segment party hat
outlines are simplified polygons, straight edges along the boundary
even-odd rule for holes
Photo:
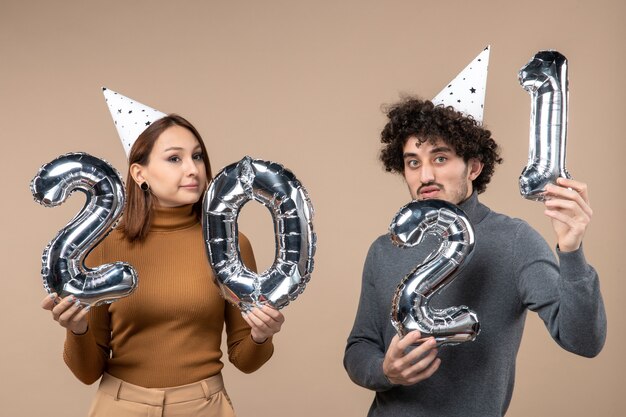
[[[127,157],[129,156],[131,148],[141,133],[153,122],[167,115],[166,114],[145,105],[107,88],[103,87],[103,93],[123,146]]]
[[[431,101],[436,105],[451,106],[456,110],[474,118],[477,122],[482,123],[486,88],[488,64],[489,60],[490,46],[488,46],[468,65],[440,92]]]

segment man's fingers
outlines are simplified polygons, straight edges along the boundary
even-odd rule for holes
[[[594,214],[590,206],[582,200],[579,195],[579,200],[559,198],[551,199],[545,201],[544,204],[547,208],[552,209],[559,209],[564,211],[568,211],[572,215],[576,215],[585,216],[589,218]]]
[[[405,356],[396,360],[398,368],[402,369],[402,373],[405,379],[409,377],[418,371],[425,369],[436,357],[437,353],[435,338],[430,338],[407,353],[406,352]]]
[[[425,342],[415,348],[403,356],[396,358],[391,358],[386,366],[384,365],[384,371],[390,381],[396,384],[407,385],[412,385],[431,376],[439,367],[441,360],[437,358],[436,342],[434,338],[428,338]]]
[[[416,363],[421,360],[421,358],[425,357],[433,352],[437,353],[437,346],[436,342],[434,338],[428,338],[427,340],[406,354],[405,358],[408,362],[412,364]]]
[[[441,358],[435,358],[424,370],[415,375],[408,379],[409,384],[414,384],[424,380],[431,377],[439,368],[441,363]]]
[[[583,199],[588,203],[588,187],[586,183],[581,182],[574,180],[561,177],[557,179],[557,184],[563,187],[570,188],[580,194]]]
[[[573,199],[584,205],[589,205],[588,188],[587,184],[572,180],[561,178],[557,178],[557,184],[548,184],[545,189],[546,195],[560,197],[568,199]]]
[[[415,331],[410,332],[403,337],[403,338],[399,340],[397,347],[403,352],[412,345],[417,344],[421,339],[421,334],[419,331],[415,330]]]

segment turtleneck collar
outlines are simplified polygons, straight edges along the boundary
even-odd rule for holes
[[[150,232],[166,232],[179,230],[188,228],[199,222],[192,210],[194,205],[185,205],[178,207],[154,207]]]
[[[478,199],[477,193],[475,190],[468,199],[459,204],[459,206],[468,216],[471,223],[475,225],[479,223],[486,217],[490,210],[490,209],[479,202]]]

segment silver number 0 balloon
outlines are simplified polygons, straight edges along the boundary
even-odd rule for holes
[[[304,290],[313,270],[316,239],[312,224],[313,210],[308,194],[292,172],[275,163],[252,159],[246,155],[240,162],[225,167],[211,182],[203,202],[203,229],[208,258],[224,298],[245,311],[256,305],[268,304],[277,309],[284,307]],[[276,243],[276,255],[272,267],[261,274],[254,273],[243,265],[239,251],[237,218],[243,205],[252,200],[258,201],[269,209],[273,217]]]
[[[531,94],[531,112],[529,153],[528,162],[519,179],[520,192],[524,198],[532,200],[542,201],[545,186],[550,183],[555,183],[558,177],[571,178],[565,166],[567,127],[568,89],[567,60],[563,55],[555,51],[539,51],[519,72],[519,81],[523,88]]]
[[[400,282],[395,292],[392,303],[391,321],[401,338],[412,330],[419,330],[424,338],[433,335],[439,345],[454,344],[474,340],[479,332],[479,323],[476,314],[466,306],[455,306],[440,310],[434,309],[429,306],[430,299],[451,282],[471,256],[475,242],[473,229],[465,213],[455,205],[441,200],[426,200],[424,201],[413,201],[400,209],[393,219],[389,229],[392,241],[400,247],[412,247],[422,242],[426,235],[431,234],[440,239],[440,246]]]
[[[132,292],[137,287],[137,274],[129,264],[121,262],[101,265],[93,269],[87,269],[84,265],[84,260],[87,255],[111,230],[121,215],[125,201],[124,186],[119,174],[112,166],[102,160],[85,153],[68,153],[42,166],[30,184],[32,193],[36,201],[47,207],[57,206],[66,201],[70,194],[77,190],[86,194],[86,203],[82,209],[57,235],[44,250],[42,257],[42,275],[45,289],[49,293],[56,292],[61,298],[72,294],[83,304],[97,305],[111,302]]]

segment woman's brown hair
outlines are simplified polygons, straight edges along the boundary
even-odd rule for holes
[[[171,126],[180,126],[187,129],[195,136],[201,148],[206,174],[207,182],[212,179],[211,169],[207,151],[204,143],[199,133],[191,123],[177,114],[170,114],[154,122],[139,136],[131,149],[128,162],[129,167],[126,182],[126,206],[119,227],[126,239],[132,242],[144,240],[150,229],[152,218],[152,209],[155,202],[151,192],[142,190],[131,175],[130,168],[134,163],[144,166],[149,163],[149,157],[156,142],[161,134]],[[193,211],[200,220],[202,209],[202,198],[193,205]]]

